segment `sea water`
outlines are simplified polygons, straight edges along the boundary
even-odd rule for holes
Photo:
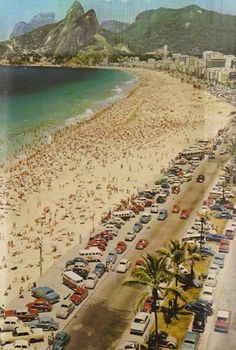
[[[87,118],[93,115],[94,113],[117,100],[122,98],[136,81],[135,77],[123,71],[112,69],[82,69],[34,67],[5,67],[1,66],[0,72],[0,161],[5,160],[13,156],[24,156],[28,149],[34,147],[41,142],[50,143],[52,135],[60,128],[70,124],[76,123],[83,118]]]

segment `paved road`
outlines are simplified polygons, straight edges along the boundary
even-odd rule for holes
[[[122,282],[127,278],[127,274],[123,275],[118,275],[113,271],[111,274],[91,297],[90,302],[85,305],[65,329],[71,334],[71,341],[67,349],[72,350],[80,349],[81,350],[111,350],[116,348],[123,333],[130,323],[134,315],[135,309],[135,301],[139,291],[126,286],[122,286]],[[180,220],[177,214],[170,214],[167,220],[163,222],[155,221],[150,228],[138,234],[139,237],[144,237],[150,241],[147,251],[152,252],[159,247],[163,246],[166,241],[175,238],[179,238],[191,223],[191,216],[193,220],[196,213],[196,209],[200,208],[202,201],[205,196],[215,177],[218,169],[217,162],[206,162],[199,167],[194,178],[201,173],[205,173],[206,177],[205,183],[201,184],[197,184],[195,180],[184,185],[180,194],[171,200],[170,209],[175,202],[180,203],[182,208],[194,208],[190,216],[190,220]],[[131,262],[133,266],[136,261],[140,257],[141,253],[131,248],[124,254]]]

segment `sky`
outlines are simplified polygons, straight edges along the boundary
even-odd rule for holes
[[[201,7],[209,10],[213,10],[221,13],[236,14],[236,0],[81,0],[80,2],[83,6],[85,10],[92,8],[96,11],[98,18],[100,22],[104,20],[113,19],[125,22],[132,23],[137,15],[141,12],[150,9],[155,9],[161,7],[178,8],[193,4],[199,5]],[[56,20],[60,20],[64,18],[68,9],[75,0],[0,0],[0,41],[8,39],[10,34],[12,31],[15,24],[20,21],[24,21],[28,22],[35,15],[41,12],[55,12],[56,16]]]

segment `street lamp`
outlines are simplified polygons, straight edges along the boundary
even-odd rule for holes
[[[43,261],[42,252],[42,238],[40,239],[39,237],[36,244],[36,248],[40,249],[39,250],[39,260],[40,274],[40,278],[42,275],[42,265]]]

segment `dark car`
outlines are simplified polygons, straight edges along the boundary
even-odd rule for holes
[[[214,313],[213,312],[211,305],[207,302],[203,300],[198,300],[196,301],[192,301],[185,305],[185,309],[194,313],[200,313],[204,314],[208,316],[210,316]]]
[[[220,242],[223,237],[222,235],[213,233],[208,233],[207,235],[206,233],[206,237],[205,235],[207,241],[209,241]]]
[[[192,331],[201,333],[204,332],[205,328],[206,320],[207,318],[205,314],[200,313],[196,313],[194,317],[193,323],[192,326]]]
[[[166,202],[166,196],[164,195],[160,196],[159,195],[156,199],[156,203],[162,203]]]
[[[52,342],[52,350],[64,350],[70,341],[70,335],[68,333],[64,332],[58,332],[55,336],[55,337]]]
[[[159,347],[163,347],[171,349],[175,349],[178,347],[178,343],[176,338],[172,336],[169,336],[167,332],[161,331],[159,331],[158,334],[158,343]],[[149,336],[147,342],[148,346],[148,350],[155,350],[156,348],[156,336],[155,332],[152,332]]]
[[[209,247],[205,246],[202,246],[200,249],[201,254],[203,255],[214,256],[215,252],[214,250]]]
[[[222,219],[232,219],[232,215],[228,212],[221,212],[215,215],[215,218]]]
[[[100,262],[101,263],[97,263],[97,265],[95,267],[94,272],[99,278],[105,273],[106,269],[106,268],[105,264],[104,264]]]
[[[140,222],[136,222],[133,227],[134,232],[137,233],[141,231],[143,227],[143,226]]]
[[[216,204],[211,205],[209,209],[213,211],[215,211],[226,212],[227,210],[226,208],[218,203],[214,203]]]
[[[170,187],[171,186],[167,183],[165,182],[160,185],[161,187],[161,188],[165,189],[169,189]]]
[[[72,271],[84,279],[87,279],[87,277],[89,273],[89,271],[87,269],[80,266],[74,266],[73,270]]]
[[[146,215],[142,215],[139,220],[141,222],[139,223],[146,224],[151,220],[151,215],[149,214],[144,214]]]
[[[200,174],[197,179],[198,184],[199,183],[203,183],[205,180],[205,176],[201,174]]]

